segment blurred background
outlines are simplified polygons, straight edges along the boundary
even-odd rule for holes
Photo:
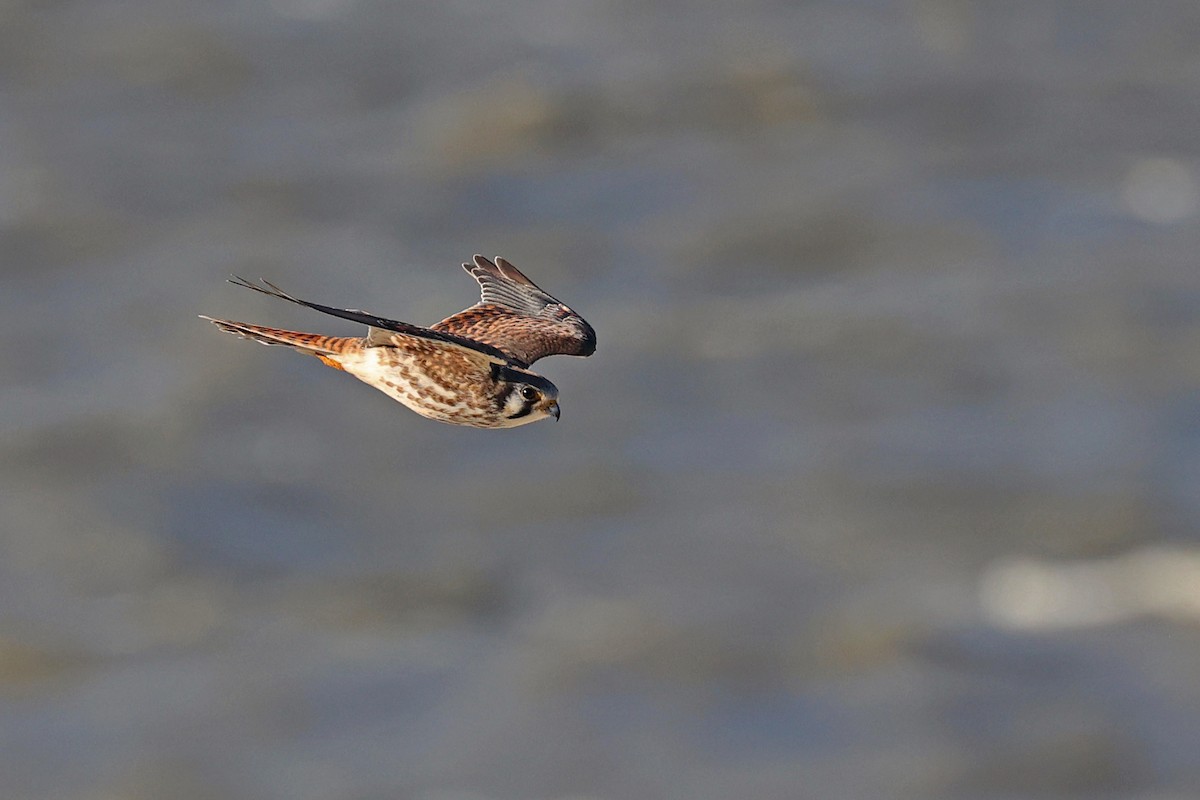
[[[0,4],[0,630],[0,796],[22,800],[556,800],[1194,797],[1200,783],[1200,171],[1200,7],[1194,2],[887,0],[840,2],[385,2],[381,0],[9,0]],[[562,391],[563,421],[495,432],[435,425],[319,362],[220,335],[198,313],[318,332],[358,334],[358,327],[226,285],[228,273],[267,277],[301,297],[429,324],[476,301],[478,289],[457,265],[475,253],[506,256],[595,325],[598,354],[537,365]]]

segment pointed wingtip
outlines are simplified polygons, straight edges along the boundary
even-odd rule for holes
[[[237,275],[232,275],[226,280],[231,284],[267,295],[286,300],[303,305],[308,305],[284,291],[274,284],[264,278],[260,277],[257,284]]]
[[[259,281],[274,292],[278,296],[282,297],[285,299],[294,299],[289,295],[274,284],[261,277],[260,276]]]

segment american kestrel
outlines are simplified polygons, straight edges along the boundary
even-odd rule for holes
[[[492,262],[477,254],[471,264],[462,264],[481,286],[481,301],[427,328],[376,316],[360,310],[334,308],[301,300],[263,280],[261,286],[233,276],[231,283],[369,326],[366,337],[336,337],[291,331],[202,316],[222,330],[267,345],[284,345],[319,359],[327,365],[346,372],[392,397],[422,416],[442,422],[484,428],[511,428],[548,417],[559,418],[558,389],[551,381],[527,369],[536,360],[553,354],[589,356],[596,350],[596,335],[591,326],[569,307],[547,294],[502,257]]]

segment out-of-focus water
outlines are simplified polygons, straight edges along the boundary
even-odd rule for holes
[[[1191,797],[1200,785],[1200,56],[1200,7],[1194,3],[899,1],[772,3],[388,3],[363,0],[16,2],[0,4],[0,676],[0,797],[17,799],[550,800]],[[200,313],[334,334],[355,327],[228,286],[226,274],[263,275],[300,296],[428,324],[475,301],[475,287],[456,265],[474,252],[505,255],[588,318],[600,335],[597,355],[538,364],[562,391],[563,421],[492,433],[433,424],[314,360],[232,339],[195,318]]]

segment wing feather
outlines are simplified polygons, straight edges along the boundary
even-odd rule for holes
[[[497,349],[526,366],[543,357],[551,355],[589,356],[596,350],[596,333],[582,317],[538,286],[507,260],[498,257],[494,262],[476,254],[471,264],[464,263],[463,267],[480,284],[481,298],[479,303],[432,326],[431,330],[458,335]]]
[[[323,305],[300,299],[287,293],[263,278],[260,286],[236,275],[229,278],[230,283],[316,310],[329,315],[361,323],[370,327],[366,341],[367,346],[383,346],[394,344],[394,335],[410,336],[465,348],[508,364],[512,359],[503,351],[488,343],[474,340],[451,331],[434,330],[382,317],[358,309],[342,309]]]

